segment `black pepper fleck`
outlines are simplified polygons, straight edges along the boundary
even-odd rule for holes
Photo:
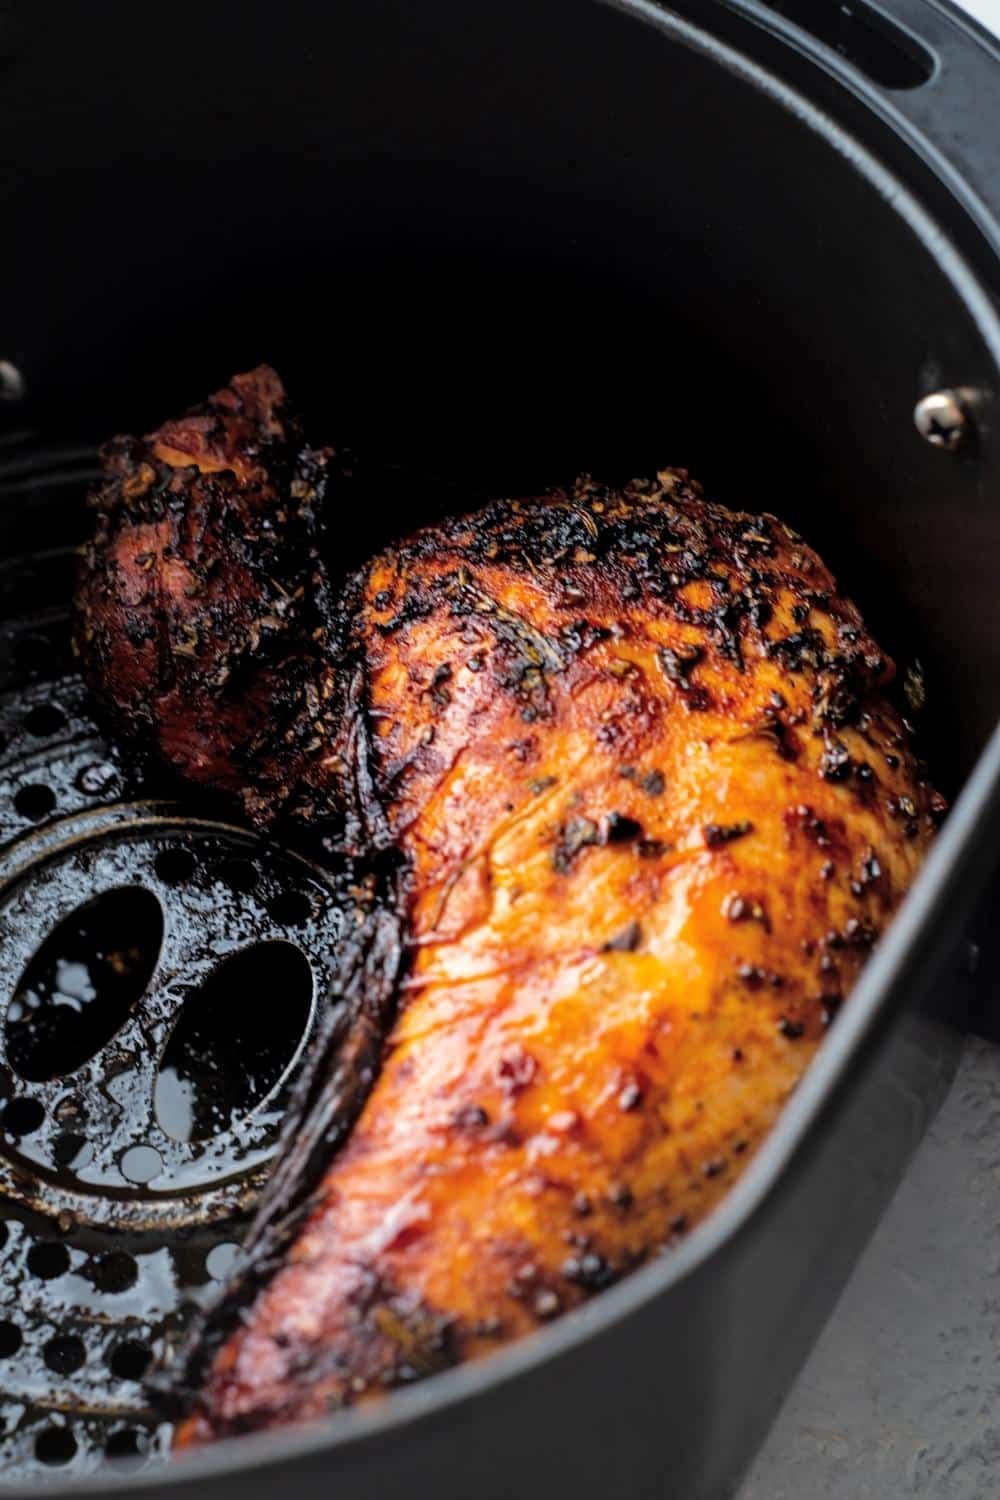
[[[642,1090],[634,1080],[627,1083],[619,1092],[617,1101],[619,1108],[625,1112],[631,1112],[639,1106],[642,1100]]]
[[[642,942],[642,932],[640,924],[636,921],[632,921],[614,937],[603,945],[602,952],[635,952]]]
[[[703,829],[703,835],[706,846],[710,848],[715,848],[744,837],[752,832],[755,826],[748,819],[728,825],[723,825],[712,823],[705,825]]]
[[[453,1121],[455,1126],[461,1129],[477,1129],[485,1127],[489,1122],[489,1114],[480,1106],[475,1104],[463,1106],[454,1114]]]
[[[638,837],[642,830],[639,822],[632,818],[617,812],[612,812],[607,819],[606,832],[606,839],[608,843],[619,843],[632,841]]]

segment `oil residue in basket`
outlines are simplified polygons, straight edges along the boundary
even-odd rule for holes
[[[220,807],[186,799],[112,755],[93,719],[69,650],[68,611],[74,560],[70,550],[0,563],[0,1475],[13,1482],[92,1473],[109,1458],[137,1470],[165,1455],[172,1430],[149,1405],[142,1381],[228,1274],[274,1152],[289,1089],[332,975],[349,882],[234,826]]]
[[[235,954],[213,971],[199,993],[190,997],[164,1051],[156,1085],[155,1108],[160,1125],[175,1141],[199,1141],[230,1128],[268,1095],[288,1069],[307,1029],[314,980],[308,963],[297,946],[273,940]],[[259,1002],[262,995],[280,996],[280,1004],[266,1005]]]
[[[40,1216],[0,1218],[0,1456],[7,1479],[59,1472],[87,1473],[108,1457],[138,1469],[166,1454],[172,1429],[147,1407],[142,1378],[226,1273],[242,1225],[190,1232],[170,1243],[153,1244],[148,1236],[109,1235],[75,1226],[64,1232]]]
[[[156,964],[162,939],[162,913],[157,899],[141,888],[125,887],[98,895],[70,914],[47,936],[27,966],[7,1009],[7,1058],[13,1070],[25,1080],[42,1081],[75,1072],[120,1030],[130,1009],[142,997]]]

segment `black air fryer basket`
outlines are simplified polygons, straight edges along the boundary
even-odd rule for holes
[[[1000,56],[989,39],[939,0],[686,0],[671,9],[641,0],[352,0],[143,5],[0,4],[0,518],[0,1092],[0,1457],[13,1487],[186,1496],[510,1497],[559,1495],[716,1500],[731,1493],[949,1082],[957,1056],[963,935],[995,860],[1000,830],[1000,260]],[[922,665],[925,753],[954,807],[921,877],[779,1125],[722,1208],[683,1245],[545,1332],[496,1357],[303,1430],[258,1436],[165,1464],[170,1431],[149,1410],[142,1376],[226,1273],[271,1160],[286,1098],[323,1008],[338,924],[337,874],[236,826],[227,810],[141,778],[101,737],[68,648],[73,561],[98,442],[113,431],[142,431],[262,359],[276,365],[314,434],[370,457],[372,494],[337,522],[345,563],[447,507],[593,472],[613,479],[680,463],[718,499],[774,512],[807,534],[902,666]],[[87,1025],[44,1029],[45,999],[88,990]]]

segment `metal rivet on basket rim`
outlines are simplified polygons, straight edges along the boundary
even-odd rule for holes
[[[23,398],[26,389],[24,378],[18,367],[8,360],[0,359],[0,401],[17,401]]]
[[[967,438],[969,430],[969,418],[958,392],[953,389],[941,389],[923,396],[916,404],[914,411],[914,421],[919,434],[932,446],[948,451],[956,451]]]

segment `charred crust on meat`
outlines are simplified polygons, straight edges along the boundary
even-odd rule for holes
[[[116,437],[101,450],[104,478],[89,497],[95,530],[81,557],[74,642],[86,673],[117,739],[155,750],[186,778],[231,792],[254,822],[266,823],[301,796],[318,750],[329,746],[331,727],[340,717],[331,665],[337,616],[320,556],[319,519],[334,454],[306,449],[300,428],[275,373],[261,366],[147,438]]]
[[[197,1322],[168,1379],[173,1408],[197,1412],[212,1437],[369,1399],[558,1316],[679,1237],[709,1210],[761,1139],[752,1108],[739,1107],[713,1135],[710,1122],[727,1097],[750,1099],[757,1074],[779,1064],[783,1090],[791,1089],[902,894],[903,876],[943,811],[913,754],[908,733],[881,692],[894,671],[820,561],[781,521],[712,504],[681,469],[614,488],[587,477],[541,496],[498,500],[424,528],[334,582],[325,521],[352,480],[341,454],[308,448],[276,375],[261,368],[147,438],[117,438],[104,452],[105,479],[93,495],[94,536],[82,556],[76,640],[86,674],[116,735],[146,745],[184,777],[223,792],[259,827],[296,828],[354,871],[352,916],[310,1058],[297,1084],[280,1155],[231,1285]],[[540,1029],[490,1040],[481,1015],[454,1088],[432,1093],[438,1113],[404,1149],[423,1185],[484,1170],[495,1200],[519,1193],[520,1217],[477,1249],[478,1302],[460,1316],[406,1277],[438,1227],[409,1212],[348,1252],[340,1343],[278,1324],[259,1330],[256,1306],[302,1268],[297,1255],[327,1255],[347,1156],[370,1162],[369,1091],[390,1076],[418,1089],[423,1075],[413,1053],[392,1073],[423,959],[502,903],[537,916],[532,942],[469,968],[498,1014],[528,968],[542,927],[566,990],[531,994],[533,1027],[547,1006],[573,1013],[578,974],[586,975],[597,1070],[582,1092],[563,1077]],[[711,993],[678,989],[656,1008],[664,936],[656,915],[675,904],[696,949],[712,945]],[[249,1332],[281,1372],[275,1406],[243,1407],[224,1360]],[[687,1116],[667,1123],[663,1081],[677,1037],[708,1070],[678,1097]],[[674,1176],[652,1189],[633,1166],[651,1138],[681,1152]],[[531,830],[507,881],[494,876],[495,839]],[[626,984],[641,990],[655,1024],[620,1010]],[[783,850],[796,874],[795,892],[768,881]],[[429,830],[420,820],[435,798],[442,811]],[[785,797],[750,794],[756,776]],[[430,1133],[452,1154],[433,1159]]]

